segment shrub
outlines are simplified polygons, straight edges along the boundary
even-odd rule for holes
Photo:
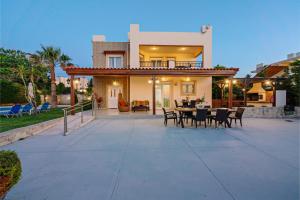
[[[0,151],[0,199],[4,197],[9,190],[18,182],[21,176],[22,169],[21,168],[21,163],[17,155],[14,151]]]
[[[0,102],[1,104],[12,103],[23,103],[27,102],[27,101],[24,95],[24,89],[23,85],[14,82],[10,82],[6,80],[0,80],[0,91],[1,89],[0,96]]]

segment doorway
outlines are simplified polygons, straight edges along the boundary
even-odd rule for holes
[[[122,93],[122,86],[108,86],[108,90],[107,94],[108,96],[108,100],[107,107],[110,108],[118,108],[118,94],[121,93]]]
[[[167,109],[171,108],[171,83],[161,83],[156,85],[155,93],[156,99],[156,108],[167,108]]]

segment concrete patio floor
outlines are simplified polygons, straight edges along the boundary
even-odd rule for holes
[[[295,200],[299,198],[299,120],[288,121],[276,119],[249,119],[244,120],[244,127],[235,126],[231,129],[217,128],[175,128],[171,122],[167,128],[163,126],[162,119],[97,119],[67,136],[62,136],[60,129],[48,131],[42,134],[1,148],[6,149],[16,150],[22,160],[23,170],[22,179],[8,194],[7,199],[12,200],[55,200],[59,199],[74,200],[92,200],[96,199],[107,200],[111,199],[122,200],[151,200],[155,199],[172,200],[178,199],[187,200],[211,199],[222,200],[231,199],[254,200]]]

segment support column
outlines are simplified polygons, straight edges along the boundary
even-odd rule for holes
[[[233,91],[232,82],[232,78],[229,79],[228,88],[228,108],[232,108],[233,98]]]
[[[70,94],[70,100],[71,106],[74,106],[75,104],[75,96],[74,81],[74,75],[71,75],[70,80],[70,91],[71,89]],[[72,116],[73,114],[74,116],[75,112],[73,109],[71,112]]]
[[[127,101],[130,105],[130,77],[128,74],[127,79]]]
[[[275,107],[276,107],[276,82],[274,83],[272,83],[273,91],[273,99],[272,106]]]
[[[153,75],[152,80],[152,105],[153,115],[156,115],[156,105],[155,100],[156,102],[155,90],[156,80],[155,79],[155,75]]]

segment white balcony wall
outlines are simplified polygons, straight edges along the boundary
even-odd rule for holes
[[[198,32],[139,32],[139,24],[131,24],[130,27],[129,37],[130,47],[130,66],[134,68],[135,67],[139,67],[139,45],[166,45],[189,46],[203,46],[204,50],[204,68],[212,68],[212,28],[207,29],[206,33]]]

